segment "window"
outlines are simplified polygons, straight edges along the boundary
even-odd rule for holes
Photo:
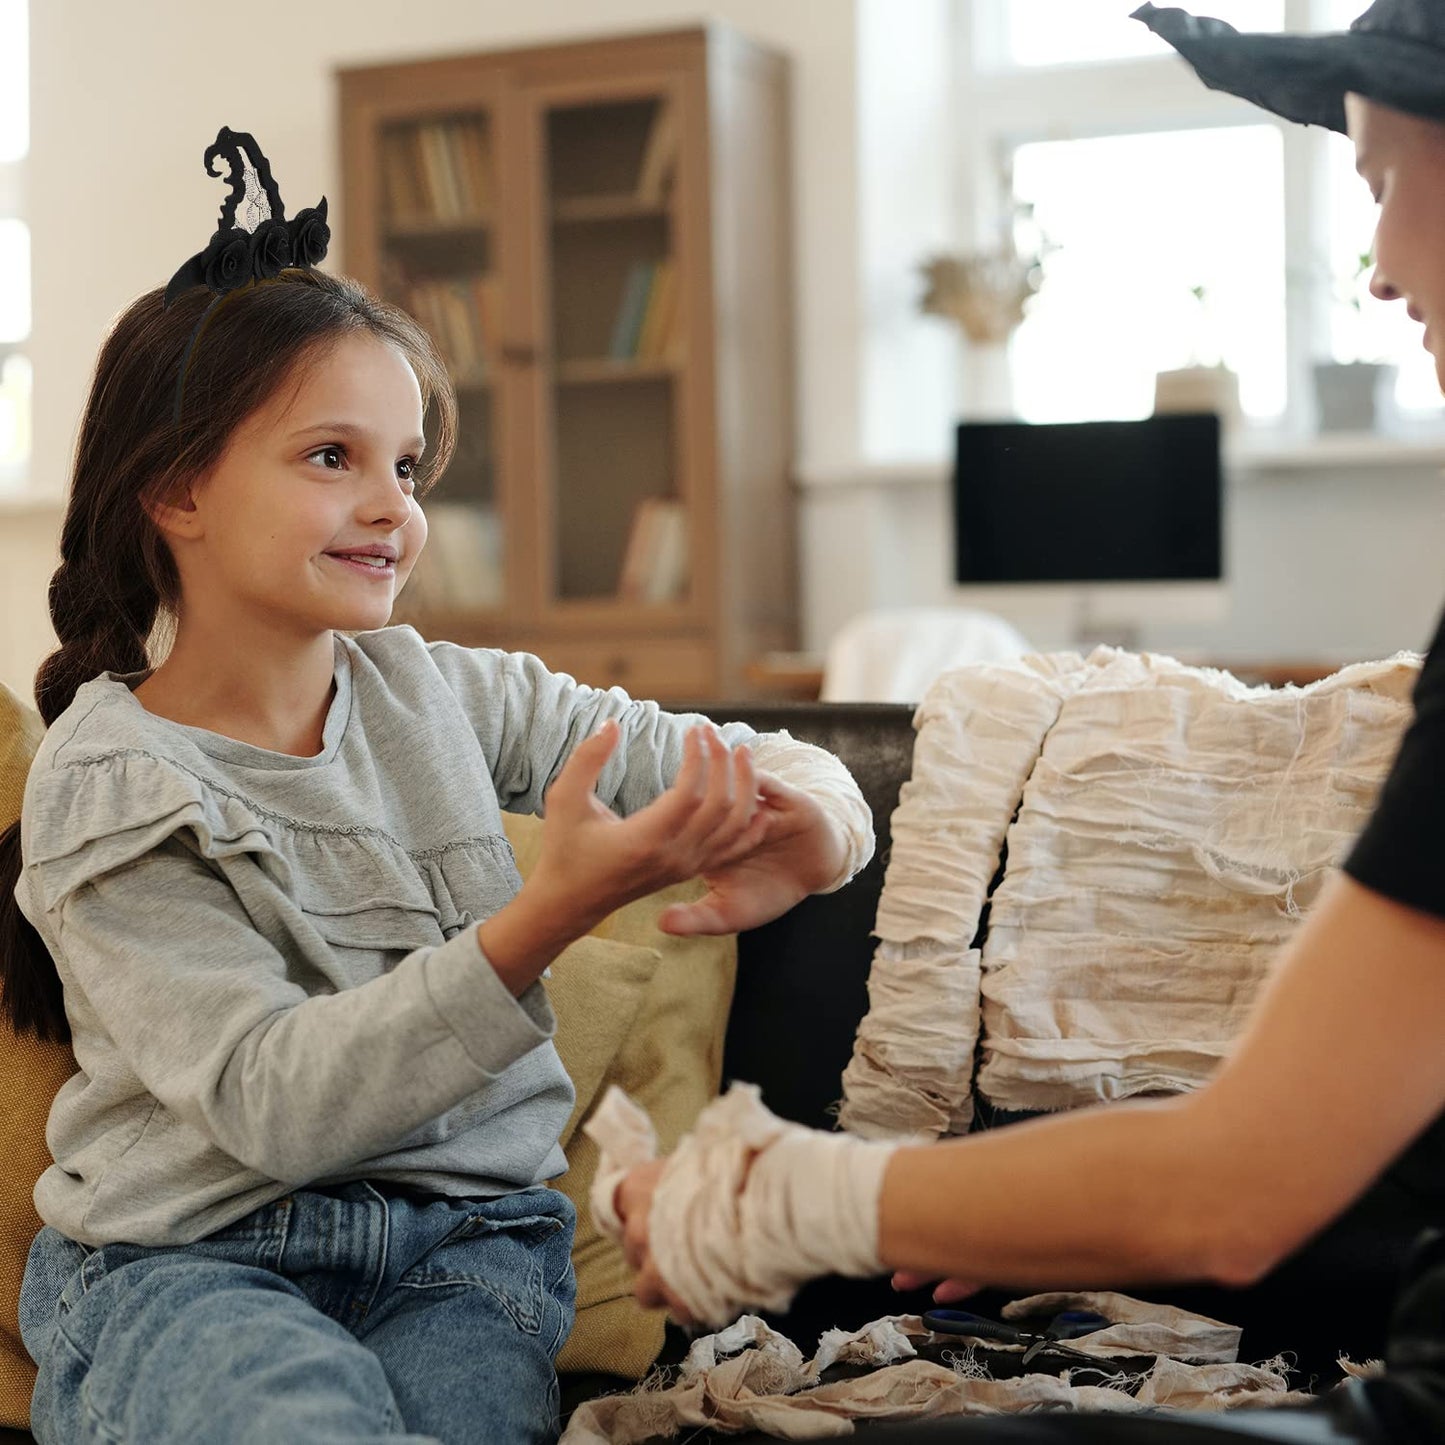
[[[1434,367],[1402,305],[1388,306],[1369,298],[1360,259],[1370,248],[1377,208],[1353,167],[1353,149],[1347,138],[1277,120],[1250,104],[1205,87],[1181,58],[1129,16],[1129,0],[958,0],[963,59],[960,94],[965,176],[973,183],[963,201],[965,228],[984,246],[1020,205],[1031,210],[1031,233],[1046,240],[1042,287],[1009,344],[1014,403],[1021,416],[1036,421],[1142,417],[1152,409],[1154,372],[1219,359],[1239,374],[1241,408],[1254,423],[1302,426],[1314,414],[1308,381],[1317,360],[1381,360],[1397,365],[1396,407],[1405,423],[1444,418]],[[1326,31],[1344,29],[1366,7],[1366,0],[1216,0],[1193,8],[1248,30]]]
[[[18,490],[28,472],[31,452],[31,364],[25,349],[31,330],[30,230],[24,219],[25,162],[29,149],[29,57],[27,0],[0,0],[0,492]]]
[[[1152,408],[1156,371],[1223,360],[1239,374],[1242,408],[1256,416],[1279,415],[1285,405],[1285,365],[1282,142],[1277,128],[1262,125],[1023,144],[1013,154],[1015,196],[1032,203],[1034,221],[1059,249],[1046,259],[1046,288],[1014,343],[1015,403],[1024,420],[1086,420],[1121,412],[1144,417]],[[1248,229],[1237,224],[1241,212],[1252,218]]]

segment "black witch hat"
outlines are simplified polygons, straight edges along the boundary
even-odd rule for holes
[[[190,258],[175,273],[166,287],[164,305],[168,307],[181,292],[204,284],[215,296],[198,322],[183,356],[177,386],[175,418],[179,422],[182,387],[188,362],[201,330],[219,301],[242,286],[274,278],[286,267],[311,268],[325,257],[330,240],[326,197],[288,222],[278,188],[272,176],[269,163],[252,136],[223,126],[203,156],[207,175],[220,176],[212,163],[221,155],[229,162],[229,193],[221,207],[218,226],[205,249]],[[244,224],[237,224],[236,211],[245,201]]]
[[[1344,96],[1351,91],[1392,108],[1430,119],[1445,120],[1445,4],[1440,0],[1378,0],[1343,33],[1307,35],[1241,33],[1224,21],[1189,14],[1182,9],[1144,4],[1132,14],[1178,51],[1208,87],[1236,95],[1290,120],[1346,132]]]

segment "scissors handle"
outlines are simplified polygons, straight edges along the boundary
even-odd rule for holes
[[[923,1314],[922,1319],[924,1327],[935,1333],[953,1334],[1012,1343],[1021,1343],[1022,1332],[1014,1325],[989,1319],[966,1311],[949,1309],[935,1309]]]

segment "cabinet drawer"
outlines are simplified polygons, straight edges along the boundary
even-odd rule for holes
[[[662,700],[703,698],[712,694],[715,687],[714,649],[703,640],[671,639],[665,641],[623,639],[612,641],[537,641],[529,650],[535,651],[552,670],[568,673],[579,681],[596,687],[620,686],[634,697]]]

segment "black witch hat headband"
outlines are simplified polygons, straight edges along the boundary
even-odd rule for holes
[[[174,414],[176,424],[180,419],[183,384],[189,359],[205,323],[226,296],[243,287],[274,278],[286,267],[311,268],[325,257],[330,238],[325,196],[316,207],[304,209],[289,223],[268,162],[251,135],[222,127],[203,157],[207,175],[220,176],[211,164],[220,155],[229,161],[229,193],[221,207],[218,227],[204,251],[196,254],[177,270],[165,289],[164,306],[169,306],[180,293],[203,284],[216,294],[194,329],[180,365]],[[236,224],[236,209],[243,200],[246,204],[242,225]]]

